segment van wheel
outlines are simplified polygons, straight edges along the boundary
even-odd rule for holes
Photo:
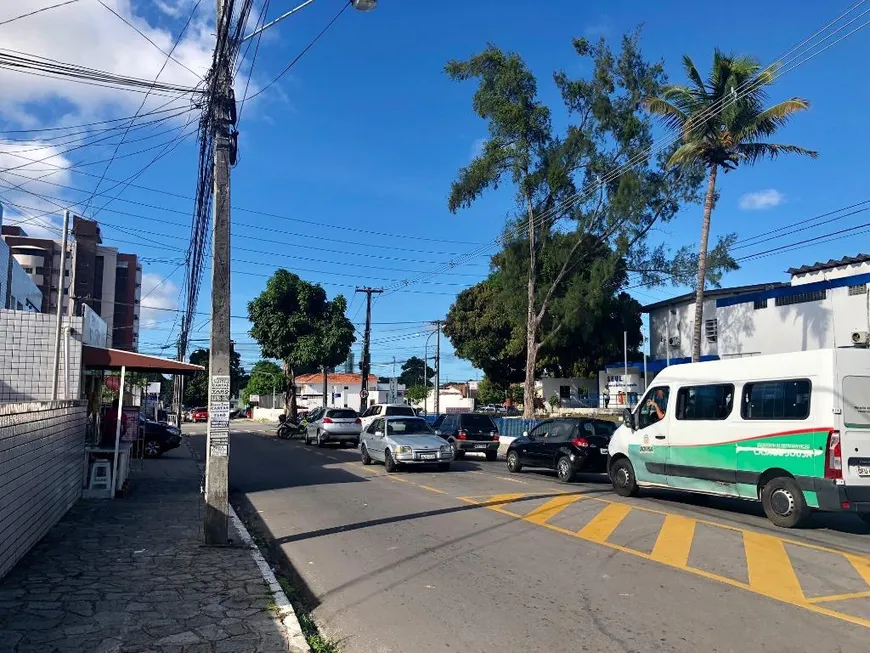
[[[610,471],[610,476],[614,490],[619,496],[628,497],[636,496],[638,492],[638,487],[633,467],[630,461],[626,458],[621,458],[612,464]]]
[[[777,477],[768,482],[761,491],[761,502],[765,513],[769,520],[777,526],[785,528],[795,528],[805,521],[810,513],[810,509],[807,505],[802,492],[794,479],[787,477]]]

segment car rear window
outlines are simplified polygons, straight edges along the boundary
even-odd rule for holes
[[[332,418],[346,419],[349,418],[356,418],[357,414],[354,410],[348,409],[337,409],[328,411],[328,416]]]
[[[433,429],[434,428],[438,428],[440,426],[447,416],[446,414],[439,414],[436,418],[432,424]]]
[[[612,436],[618,426],[614,423],[606,421],[601,421],[599,422],[593,422],[591,423],[593,427],[595,435],[601,435]]]
[[[403,416],[416,417],[416,414],[412,407],[408,406],[387,406],[385,415],[390,416]]]
[[[483,432],[489,432],[497,430],[492,418],[486,415],[467,414],[461,416],[461,423],[464,428],[469,430]]]

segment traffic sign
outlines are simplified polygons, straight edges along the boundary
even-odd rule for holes
[[[368,392],[366,389],[361,389],[359,395],[362,399],[366,399],[367,398],[369,393]]]

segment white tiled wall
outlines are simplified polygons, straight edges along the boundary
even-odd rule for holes
[[[0,310],[0,404],[14,402],[51,401],[56,316],[47,314],[18,311]],[[81,345],[82,317],[65,317],[64,324],[71,327],[69,346],[68,397],[64,397],[64,383],[65,365],[63,343],[64,335],[61,340],[59,399],[78,399],[80,395],[81,371]]]
[[[64,515],[80,496],[83,482],[83,463],[86,423],[86,406],[81,402],[44,402],[42,403],[0,404],[0,498],[0,575],[1,579],[31,547]]]

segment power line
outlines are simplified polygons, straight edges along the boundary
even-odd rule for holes
[[[12,18],[0,22],[0,26],[1,26],[29,17],[33,15],[78,2],[78,0],[66,0],[63,2],[49,6],[40,8]]]

